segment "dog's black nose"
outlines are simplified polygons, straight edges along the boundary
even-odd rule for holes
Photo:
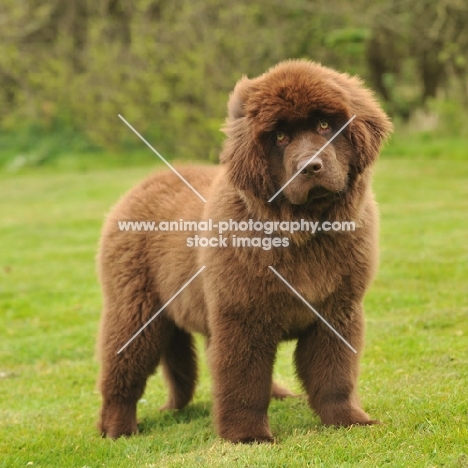
[[[323,168],[323,164],[322,160],[318,157],[316,157],[304,167],[303,166],[304,162],[303,162],[298,165],[298,169],[302,168],[300,174],[303,175],[311,176],[316,174],[320,172]]]

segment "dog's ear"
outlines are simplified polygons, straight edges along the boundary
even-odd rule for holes
[[[251,81],[244,75],[236,84],[234,90],[231,92],[228,103],[228,119],[237,119],[245,116],[245,111],[244,106],[246,102],[248,94],[249,87],[251,86]]]
[[[375,161],[379,155],[382,143],[386,140],[393,130],[393,126],[389,118],[381,108],[371,91],[363,87],[361,81],[355,78],[351,78],[355,85],[348,88],[351,93],[349,97],[353,115],[356,115],[355,119],[351,122],[349,130],[350,140],[355,149],[356,155],[353,165],[360,174]]]
[[[220,162],[227,165],[228,177],[236,189],[249,192],[256,197],[267,200],[273,189],[273,185],[268,170],[267,155],[255,124],[255,119],[247,115],[245,110],[249,95],[255,93],[256,87],[256,80],[250,80],[245,76],[239,80],[230,96],[228,103],[228,115],[222,130],[227,136],[220,158]]]

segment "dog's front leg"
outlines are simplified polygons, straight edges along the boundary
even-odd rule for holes
[[[308,394],[309,404],[317,413],[324,424],[340,426],[359,425],[366,425],[378,423],[370,418],[363,410],[360,404],[357,393],[357,383],[359,371],[359,358],[364,342],[364,319],[361,304],[344,304],[332,299],[322,304],[319,309],[335,330],[353,347],[354,351],[326,326],[318,320],[298,339],[295,358],[297,372]]]
[[[269,425],[267,412],[271,395],[272,373],[277,347],[279,341],[274,330],[269,330],[264,321],[256,315],[257,311],[237,310],[233,308],[224,307],[217,309],[216,313],[211,314],[212,319],[209,352],[210,365],[212,370],[214,390],[214,419],[220,436],[230,441],[246,443],[257,441],[262,442],[269,442],[273,440]]]

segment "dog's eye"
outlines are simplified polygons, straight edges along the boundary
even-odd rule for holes
[[[285,132],[279,131],[277,132],[276,133],[276,141],[277,145],[283,145],[287,143],[288,142],[288,138]]]
[[[331,127],[330,122],[324,119],[320,119],[319,122],[319,131],[324,132],[330,131],[331,129]]]

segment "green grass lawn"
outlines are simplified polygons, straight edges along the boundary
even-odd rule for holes
[[[376,170],[375,188],[381,209],[381,265],[379,274],[367,296],[367,344],[362,363],[360,390],[365,410],[385,423],[381,426],[340,429],[322,427],[303,397],[270,404],[270,422],[277,441],[274,445],[233,445],[217,438],[211,420],[210,378],[205,365],[194,402],[185,411],[160,413],[157,408],[165,402],[165,389],[159,373],[151,379],[139,409],[142,433],[136,437],[114,441],[99,438],[95,425],[101,397],[94,388],[98,369],[94,351],[101,300],[95,273],[94,258],[103,216],[120,195],[151,170],[145,167],[100,169],[88,172],[48,171],[0,175],[0,466],[5,467],[318,467],[352,466],[367,467],[468,467],[468,161],[383,159]],[[274,377],[299,392],[292,366],[293,343],[281,347]]]

